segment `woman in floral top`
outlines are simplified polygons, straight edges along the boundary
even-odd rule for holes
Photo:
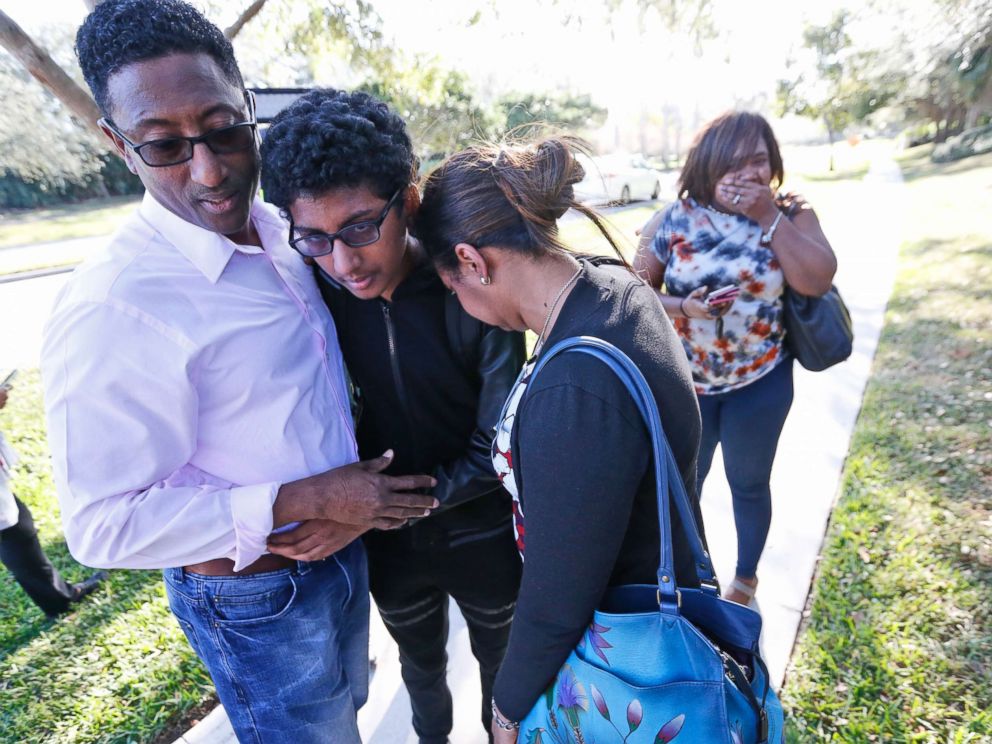
[[[731,488],[738,536],[737,573],[725,596],[734,601],[747,604],[755,594],[757,565],[766,540],[771,516],[770,474],[780,433],[792,402],[792,359],[783,345],[782,294],[786,284],[801,294],[819,296],[829,290],[836,267],[835,257],[812,209],[797,194],[775,196],[784,174],[779,148],[769,124],[758,114],[729,111],[706,125],[693,142],[679,181],[679,199],[654,216],[644,228],[635,266],[656,289],[665,289],[660,298],[681,339],[691,365],[703,423],[697,482],[700,493],[718,443],[722,445],[726,474]],[[724,302],[707,302],[708,294],[732,286]]]

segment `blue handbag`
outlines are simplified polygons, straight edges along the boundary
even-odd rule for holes
[[[590,354],[610,367],[630,391],[647,425],[652,442],[661,535],[661,552],[657,585],[630,585],[610,588],[582,638],[540,699],[519,726],[521,744],[667,744],[718,744],[785,743],[783,713],[757,649],[762,622],[758,612],[721,598],[709,555],[704,548],[679,471],[663,431],[656,401],[642,373],[622,351],[598,338],[576,337],[562,340],[542,356],[531,379],[556,355],[567,352]],[[677,507],[695,563],[700,588],[679,588],[675,582],[669,495]]]

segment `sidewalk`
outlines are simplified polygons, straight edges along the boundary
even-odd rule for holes
[[[855,350],[849,361],[826,372],[812,374],[796,365],[795,402],[784,430],[772,477],[774,512],[768,543],[758,570],[761,581],[757,596],[765,623],[762,646],[775,686],[781,686],[800,625],[829,517],[837,494],[840,474],[871,366],[895,274],[902,220],[901,175],[895,162],[880,157],[861,184],[851,184],[845,222],[829,224],[826,230],[838,255],[840,268],[836,281],[855,319]],[[416,744],[409,723],[409,702],[399,677],[397,653],[377,621],[373,629],[373,650],[377,663],[370,699],[359,715],[361,735],[367,744]],[[475,663],[470,653],[464,625],[455,608],[452,614],[449,681],[455,700],[455,727],[450,740],[455,744],[485,744],[486,738],[477,720],[480,694]],[[703,512],[710,547],[721,582],[732,580],[737,548],[729,493],[719,452],[706,484]],[[220,707],[175,744],[234,744],[235,738]]]
[[[102,235],[92,237],[76,238],[45,243],[0,248],[0,280],[4,280],[5,276],[11,279],[27,278],[26,274],[35,274],[32,270],[41,263],[45,266],[58,266],[61,270],[68,271],[81,261],[107,244],[108,236]],[[43,255],[43,259],[38,258]]]

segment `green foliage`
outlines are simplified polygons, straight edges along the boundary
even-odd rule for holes
[[[899,199],[906,204],[906,232],[914,238],[902,247],[899,274],[844,472],[840,500],[834,512],[814,585],[810,617],[799,639],[782,697],[788,712],[790,742],[986,742],[992,740],[992,674],[988,673],[992,649],[992,455],[988,446],[992,379],[992,232],[982,213],[988,185],[992,182],[992,155],[980,156],[969,169],[957,164],[934,166],[916,149],[904,165],[908,185]]]
[[[359,87],[390,104],[406,122],[417,152],[423,161],[433,160],[461,149],[478,139],[487,137],[492,129],[492,115],[479,104],[470,88],[467,77],[462,73],[444,69],[429,59],[416,59],[413,64],[397,69],[384,78],[368,80]]]
[[[212,695],[212,683],[168,610],[160,574],[146,571],[115,571],[101,588],[71,613],[52,623],[33,605],[7,571],[0,572],[0,704],[0,741],[57,744],[150,742],[186,712]],[[0,414],[0,427],[23,457],[14,480],[14,490],[32,511],[46,553],[68,581],[80,581],[90,571],[72,561],[63,542],[46,441],[38,371],[21,374],[5,408]]]
[[[530,92],[508,94],[500,98],[495,105],[496,110],[504,121],[498,134],[514,133],[523,136],[543,125],[551,125],[558,129],[576,132],[598,128],[605,123],[608,112],[605,108],[596,104],[588,94],[574,95],[559,92],[544,94]]]
[[[985,126],[968,130],[959,135],[952,137],[936,147],[932,155],[933,162],[948,162],[981,154],[992,152],[992,125]]]
[[[831,21],[824,26],[808,25],[803,34],[803,45],[813,56],[813,71],[801,73],[793,79],[779,81],[777,93],[780,113],[793,113],[810,118],[822,120],[832,141],[853,122],[862,121],[871,113],[887,103],[894,93],[886,86],[865,83],[865,72],[874,62],[873,55],[865,51],[855,52],[848,32],[849,14],[845,9],[836,12]]]
[[[97,142],[94,134],[74,120],[58,99],[34,80],[7,52],[0,50],[0,87],[4,92],[4,102],[0,109],[0,152],[4,153],[0,167],[0,208],[30,208],[94,197],[138,192],[140,184],[117,157],[108,154]],[[39,38],[59,61],[71,58],[71,36],[67,28],[53,28]]]

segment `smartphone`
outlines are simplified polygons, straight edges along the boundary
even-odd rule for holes
[[[740,288],[735,285],[727,285],[710,292],[705,298],[705,303],[710,306],[725,304],[733,301],[740,295]]]
[[[7,376],[0,385],[0,389],[6,390],[10,389],[14,380],[18,374],[18,370],[14,368]]]

